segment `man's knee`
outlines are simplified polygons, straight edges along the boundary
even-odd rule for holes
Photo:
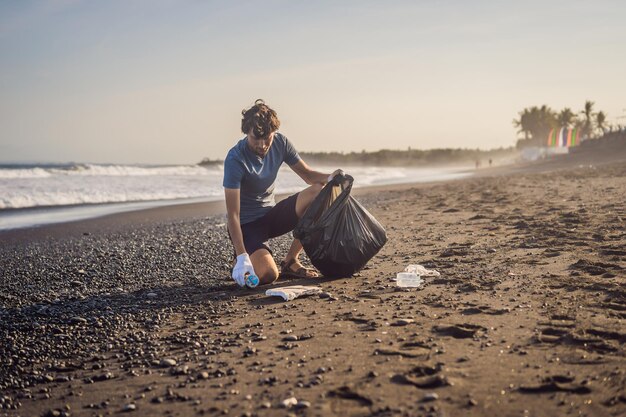
[[[273,282],[278,278],[279,274],[276,264],[272,261],[273,262],[265,262],[258,266],[258,270],[255,265],[255,271],[259,279],[260,285],[269,284]]]
[[[276,265],[273,259],[271,254],[265,249],[261,249],[254,252],[251,256],[251,258],[255,272],[259,279],[260,284],[268,284],[274,282],[278,277],[279,273]]]
[[[259,276],[259,281],[260,285],[263,285],[270,284],[277,280],[277,279],[279,275],[277,268],[273,268],[263,271]]]

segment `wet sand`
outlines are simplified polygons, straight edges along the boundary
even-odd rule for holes
[[[286,302],[264,296],[264,289],[242,291],[228,277],[230,249],[219,207],[211,215],[205,206],[171,207],[1,235],[0,266],[0,415],[108,415],[123,412],[139,415],[302,415],[405,416],[564,415],[617,416],[626,414],[625,332],[626,304],[626,158],[606,155],[577,156],[523,167],[484,169],[479,177],[437,184],[409,185],[358,191],[358,198],[387,229],[389,242],[358,276],[347,279],[308,281],[279,281],[275,286],[309,283],[321,286],[325,294]],[[399,290],[392,279],[410,262],[438,270],[442,277],[426,278],[423,288]],[[290,241],[286,236],[271,243],[277,256],[285,254]]]

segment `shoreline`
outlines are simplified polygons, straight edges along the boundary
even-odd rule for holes
[[[122,230],[128,227],[178,220],[184,221],[214,216],[226,213],[225,202],[221,200],[194,202],[173,202],[169,204],[160,204],[153,207],[141,208],[119,211],[82,219],[62,221],[51,223],[8,229],[0,229],[0,240],[8,242],[27,241],[32,238],[49,237],[60,238],[69,233],[73,236],[77,236],[83,233],[91,233],[104,229],[109,231]],[[467,179],[472,177],[474,173],[468,173],[470,175],[460,178],[423,182],[411,182],[380,185],[369,185],[353,189],[352,195],[359,196],[391,189],[397,190],[408,189],[419,186],[428,186]],[[277,202],[293,194],[276,194]],[[39,208],[32,208],[33,211]]]
[[[208,207],[223,200],[223,193],[218,196],[206,197],[197,197],[167,200],[144,200],[125,202],[95,203],[45,206],[38,206],[0,210],[0,233],[7,231],[15,231],[86,220],[130,212],[160,208],[198,204],[204,204]],[[420,173],[423,177],[410,178],[415,172],[402,172],[408,178],[397,178],[391,177],[376,180],[370,184],[371,178],[366,178],[365,184],[357,187],[366,189],[374,187],[386,187],[407,184],[444,182],[452,179],[470,177],[474,171],[466,167],[449,167],[439,167],[442,171],[432,172],[427,170]],[[277,195],[278,200],[299,190],[299,189]],[[407,166],[401,169],[412,169]],[[214,212],[210,208],[208,212]],[[307,186],[303,183],[302,188]],[[286,187],[290,189],[294,187]]]
[[[103,228],[110,231],[159,221],[186,220],[225,214],[225,203],[223,199],[197,202],[164,202],[153,207],[128,209],[85,218],[6,229],[0,229],[0,239],[9,243],[47,236],[59,238],[68,231],[73,235],[77,235],[75,229],[83,229],[85,233],[91,233]],[[609,164],[626,158],[624,150],[608,153],[604,150],[591,149],[587,151],[555,156],[544,160],[473,169],[469,168],[459,172],[468,175],[464,177],[451,179],[421,182],[419,181],[378,185],[369,185],[353,189],[352,195],[359,196],[391,189],[409,189],[415,187],[427,186],[484,177],[553,171],[570,168],[578,164]],[[292,194],[276,194],[277,202]],[[44,208],[34,207],[24,209],[36,211]],[[82,208],[86,205],[68,206],[68,208]],[[157,202],[136,202],[149,204]],[[126,203],[110,203],[113,205]],[[52,210],[58,206],[51,206]]]

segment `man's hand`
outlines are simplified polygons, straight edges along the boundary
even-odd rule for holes
[[[331,182],[335,177],[339,175],[339,176],[343,176],[344,175],[344,171],[340,169],[337,169],[329,176],[327,182]]]
[[[252,275],[256,275],[254,271],[252,263],[248,254],[243,252],[242,254],[238,255],[235,267],[233,269],[232,277],[238,285],[242,287],[245,286],[245,276],[247,272]]]

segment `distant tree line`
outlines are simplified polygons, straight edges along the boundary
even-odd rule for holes
[[[617,125],[611,125],[607,123],[607,116],[605,112],[601,111],[595,112],[594,107],[595,103],[592,101],[586,101],[582,110],[575,114],[570,108],[565,108],[560,111],[556,111],[545,105],[539,107],[535,106],[524,109],[518,113],[519,117],[513,120],[513,125],[518,129],[518,133],[524,134],[524,138],[517,140],[517,147],[537,146],[541,146],[545,144],[551,129],[568,128],[575,128],[580,129],[580,138],[597,138],[609,132],[616,131],[621,131],[624,127]]]
[[[513,147],[488,150],[472,149],[459,149],[448,148],[425,150],[410,149],[405,150],[382,150],[370,152],[363,151],[359,152],[298,152],[307,163],[316,164],[384,166],[427,166],[469,163],[473,164],[479,161],[495,160],[504,157],[511,156],[516,152]],[[205,158],[199,165],[212,165],[224,163],[223,161]]]
[[[424,150],[420,150],[408,148],[407,150],[389,150],[385,149],[372,152],[351,152],[347,153],[337,152],[299,152],[305,161],[315,163],[323,163],[376,166],[413,166],[438,165],[468,163],[474,163],[481,160],[495,159],[509,155],[514,152],[514,148],[500,148],[486,151],[478,149],[447,148]]]

